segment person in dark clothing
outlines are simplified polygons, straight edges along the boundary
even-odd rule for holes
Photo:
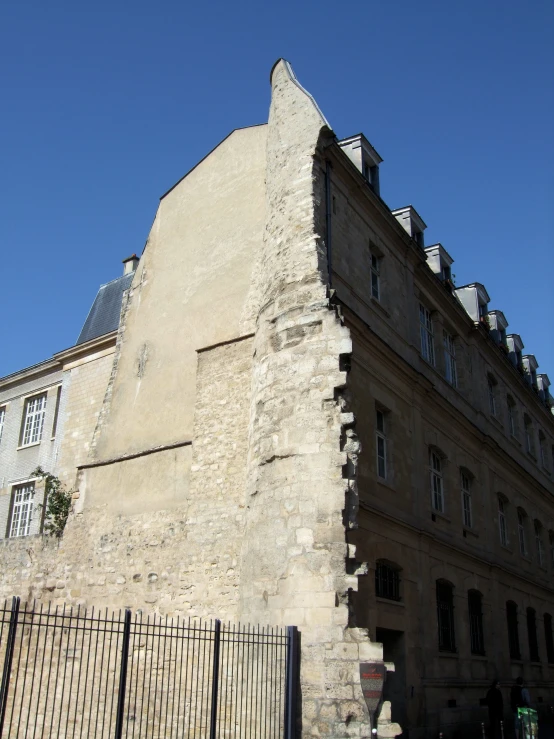
[[[498,680],[494,680],[486,695],[486,700],[489,713],[490,735],[491,739],[500,739],[501,735],[501,723],[504,713],[502,692],[501,694]]]

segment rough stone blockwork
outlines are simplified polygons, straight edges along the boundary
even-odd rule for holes
[[[56,604],[89,605],[154,610],[161,614],[210,617],[233,620],[238,618],[240,551],[245,522],[244,492],[245,488],[249,402],[244,389],[250,384],[252,340],[246,339],[199,354],[197,381],[197,399],[191,477],[191,495],[186,503],[170,510],[151,511],[137,515],[116,515],[104,506],[86,507],[83,513],[72,516],[60,545],[39,536],[0,543],[3,568],[0,579],[0,598],[18,594],[25,600],[45,600]],[[167,466],[173,465],[180,450],[165,451]],[[176,463],[175,474],[183,473]]]
[[[241,616],[254,622],[298,624],[302,636],[301,679],[303,739],[322,736],[343,737],[369,736],[371,730],[359,680],[359,660],[382,658],[380,645],[371,645],[364,630],[349,628],[348,591],[357,589],[357,577],[346,574],[348,554],[343,517],[349,490],[348,451],[355,462],[356,444],[345,434],[352,421],[339,398],[347,377],[341,366],[341,356],[352,352],[349,330],[341,324],[328,299],[325,244],[325,188],[322,152],[330,132],[315,103],[297,83],[288,64],[281,60],[272,72],[273,91],[268,133],[267,178],[268,217],[264,239],[258,322],[255,343],[249,449],[248,517],[243,549]]]

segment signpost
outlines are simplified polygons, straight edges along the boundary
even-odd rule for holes
[[[375,715],[381,701],[383,692],[383,688],[386,672],[385,664],[381,662],[365,662],[360,664],[360,674],[362,691],[370,714],[372,728],[376,724]]]

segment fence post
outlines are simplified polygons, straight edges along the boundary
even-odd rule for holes
[[[288,626],[287,631],[288,641],[287,645],[286,670],[285,716],[285,739],[295,739],[296,735],[296,724],[297,702],[298,678],[299,638],[297,626]]]
[[[2,737],[6,710],[7,700],[15,642],[18,620],[20,605],[20,597],[13,597],[9,628],[4,663],[0,693],[0,737]]]
[[[123,637],[118,696],[115,733],[115,739],[121,739],[123,730],[124,710],[126,687],[128,663],[130,636],[131,618],[131,611],[127,608],[125,611]]]
[[[210,733],[208,739],[216,739],[217,725],[217,712],[218,694],[219,672],[220,645],[221,635],[221,621],[217,618],[215,621],[214,642],[212,680],[211,711]]]

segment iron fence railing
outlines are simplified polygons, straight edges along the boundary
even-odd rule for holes
[[[127,610],[117,613],[81,608],[23,606],[16,597],[0,606],[0,663],[3,667],[0,689],[0,737],[15,739],[151,739],[295,739],[298,668],[298,633],[295,627],[279,628],[223,624],[218,620],[206,621],[134,614]]]

